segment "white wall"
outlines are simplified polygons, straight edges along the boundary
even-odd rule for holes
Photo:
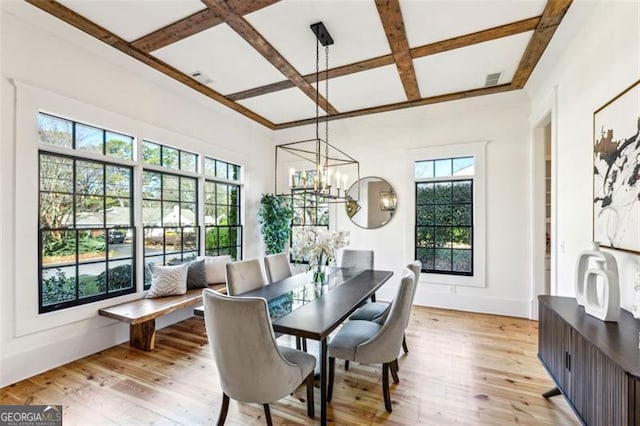
[[[128,325],[96,316],[98,308],[116,303],[114,299],[37,316],[37,269],[37,178],[36,115],[39,108],[59,110],[62,115],[70,114],[70,118],[125,132],[241,164],[244,168],[246,188],[244,195],[245,258],[256,257],[262,253],[257,222],[257,210],[261,193],[273,190],[273,148],[270,142],[270,131],[163,76],[60,22],[35,11],[34,19],[43,21],[47,30],[31,24],[31,15],[22,15],[22,8],[36,9],[21,2],[3,10],[1,18],[2,60],[2,141],[0,155],[1,233],[0,266],[0,387],[121,342],[128,340]],[[165,318],[159,323],[160,327],[191,314],[186,310]],[[59,36],[47,31],[57,26],[64,26]],[[129,294],[116,300],[132,299]]]
[[[640,78],[640,2],[603,1],[598,3],[574,2],[557,33],[526,87],[532,100],[532,124],[549,112],[551,107],[555,108],[554,154],[556,210],[556,250],[557,255],[556,286],[558,295],[575,296],[574,273],[576,256],[579,252],[588,248],[592,237],[593,112]],[[621,277],[622,307],[629,310],[633,301],[633,274],[640,265],[640,256],[611,249],[617,259]]]
[[[337,212],[337,228],[350,230],[351,248],[370,248],[375,250],[376,267],[395,271],[396,280],[379,291],[379,299],[392,299],[402,267],[413,259],[414,217],[413,194],[414,190],[412,153],[417,149],[460,144],[471,142],[486,141],[486,231],[487,235],[486,248],[486,277],[484,287],[476,288],[465,286],[435,284],[433,280],[422,278],[415,303],[449,308],[521,316],[529,316],[530,291],[529,238],[527,232],[529,220],[528,204],[529,194],[528,181],[529,103],[525,94],[521,92],[485,97],[331,122],[330,127],[331,142],[360,161],[361,176],[379,176],[389,181],[396,191],[398,199],[397,210],[390,222],[380,229],[370,230],[361,229],[351,223],[343,209]],[[280,131],[274,134],[274,144],[283,143],[304,138],[314,130],[310,127]]]

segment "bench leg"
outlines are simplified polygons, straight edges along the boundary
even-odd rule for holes
[[[152,351],[155,347],[155,319],[153,319],[148,321],[136,324],[130,324],[130,345],[145,351]]]

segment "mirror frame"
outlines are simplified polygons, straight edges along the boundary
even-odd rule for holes
[[[345,212],[352,223],[362,229],[378,229],[384,226],[390,222],[394,216],[397,209],[397,193],[392,185],[385,179],[378,176],[366,176],[360,178],[351,185],[345,195],[349,195],[355,187],[357,188],[360,195],[363,191],[358,188],[361,182],[374,179],[387,184],[391,191],[383,191],[395,195],[395,206],[391,209],[385,209],[381,207],[381,211],[388,210],[386,211],[391,211],[389,219],[377,226],[373,227],[363,226],[352,219],[353,217],[361,208],[353,199],[345,201]],[[361,200],[359,197],[358,204]]]

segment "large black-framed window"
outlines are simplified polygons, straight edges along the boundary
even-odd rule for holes
[[[235,260],[241,260],[243,256],[243,229],[241,211],[241,166],[225,161],[209,157],[204,157],[204,173],[205,177],[204,196],[205,246],[205,252],[206,256],[229,255]]]
[[[291,200],[293,211],[293,217],[291,225],[290,238],[290,242],[291,248],[300,238],[302,233],[305,229],[312,228],[323,230],[329,230],[329,204],[326,202],[320,202],[318,198],[313,194],[308,193],[305,189],[291,189]],[[297,263],[308,263],[306,259],[298,259],[293,257],[293,249],[290,252],[291,261]]]
[[[415,173],[415,198],[416,202],[415,213],[415,257],[422,261],[422,272],[456,275],[473,276],[473,238],[474,234],[473,183],[474,157],[459,157],[416,162]]]
[[[40,150],[39,158],[39,312],[43,313],[135,292],[135,230],[133,224],[133,167]]]
[[[145,266],[152,264],[168,265],[181,263],[195,259],[199,254],[198,195],[198,181],[196,177],[183,176],[171,173],[152,170],[144,170],[142,188],[142,212],[143,220],[145,276],[144,289],[149,288],[151,283],[149,269]]]

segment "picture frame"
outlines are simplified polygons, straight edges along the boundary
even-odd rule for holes
[[[593,240],[598,241],[605,247],[640,254],[640,80],[638,80],[593,113]]]

